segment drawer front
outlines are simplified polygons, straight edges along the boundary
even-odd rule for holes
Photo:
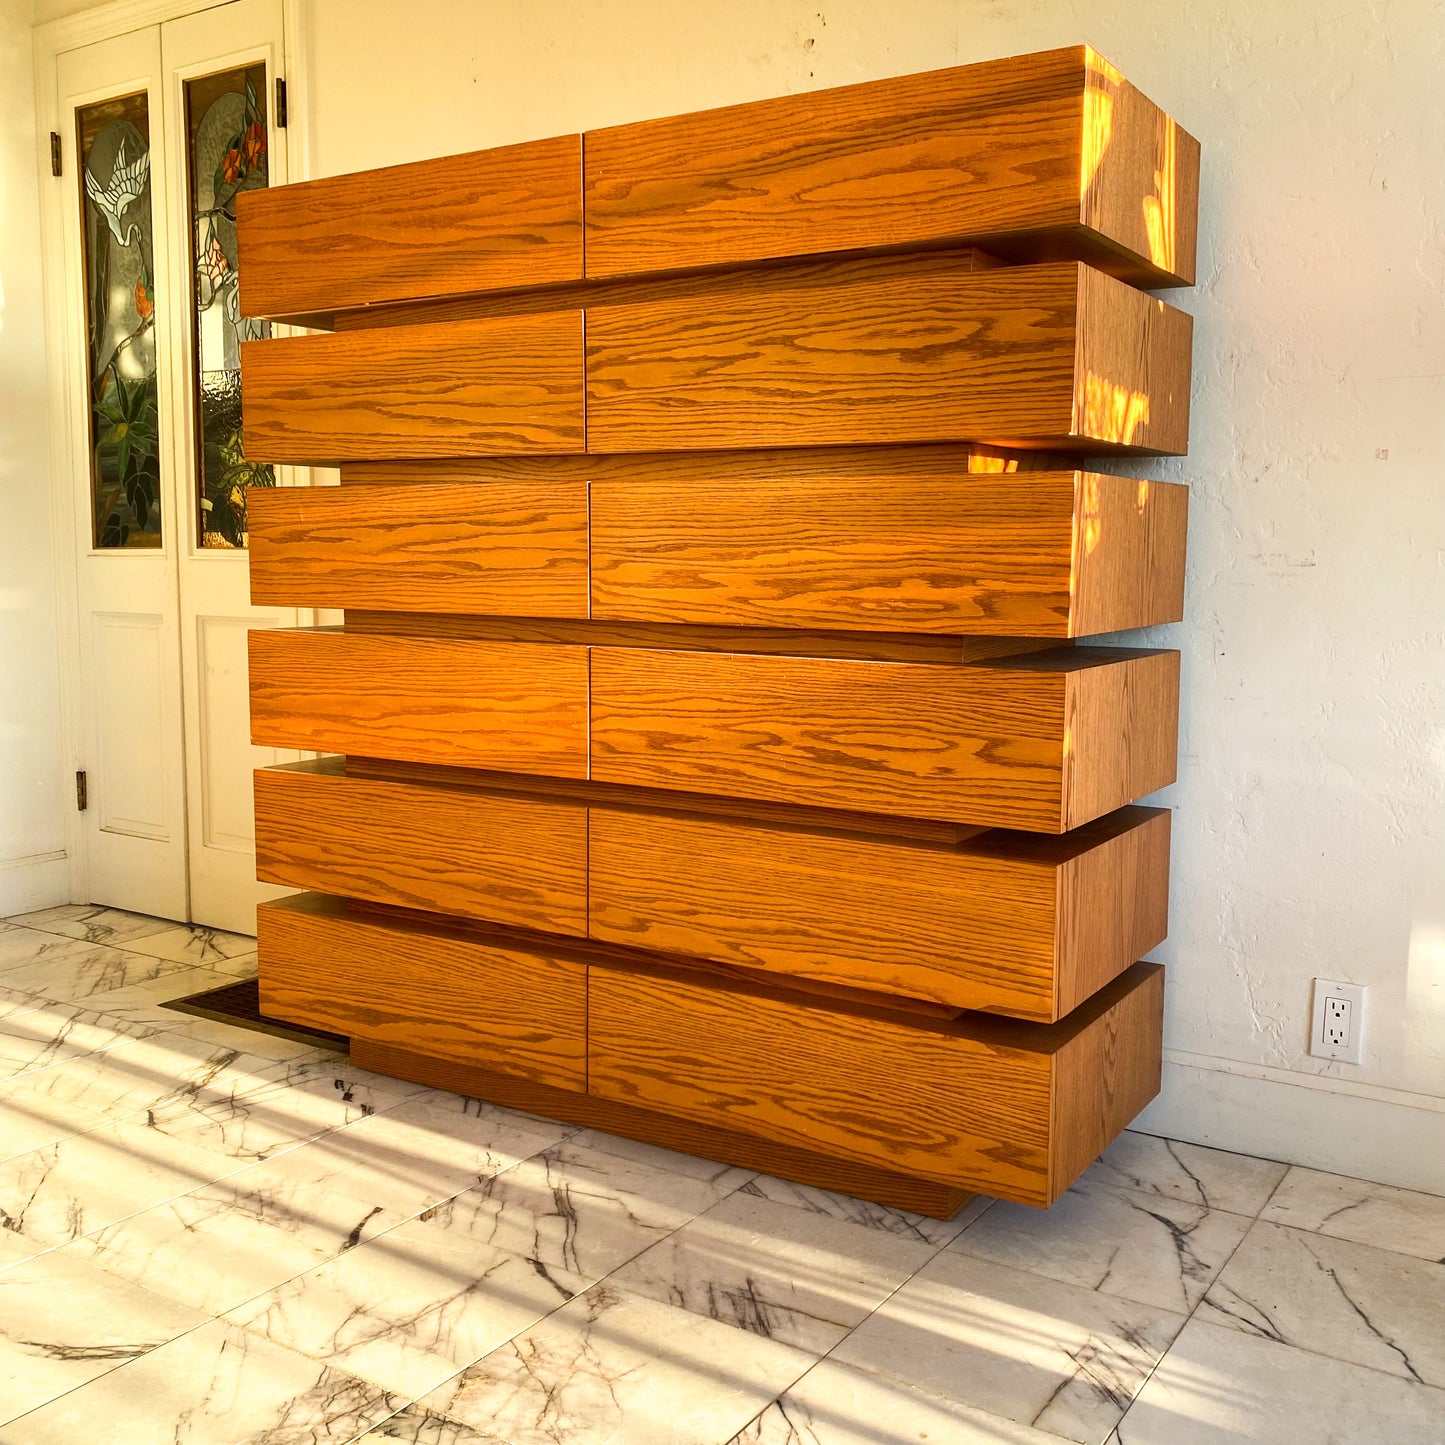
[[[1060,839],[988,833],[955,847],[880,840],[744,822],[593,807],[589,811],[589,933],[595,938],[652,951],[695,956],[735,966],[1046,1022],[1060,1018],[1162,941],[1167,927],[1169,817],[1159,810],[1131,809]]]
[[[718,987],[678,974],[640,974],[593,966],[589,983],[588,1093],[998,1197],[1036,1204],[1050,1203],[1158,1090],[1162,973],[1151,965],[1138,965],[1068,1020],[1051,1026],[982,1020],[941,1023],[905,1021],[871,1010],[824,1006],[805,999]],[[1055,1085],[1066,1077],[1073,1091],[1067,1098]]]
[[[255,777],[257,876],[263,881],[394,906],[580,937],[586,934],[587,859],[586,810],[580,805],[553,799],[531,799],[347,777],[338,761],[328,761],[257,770]]]
[[[1156,672],[1177,679],[1177,655],[1083,649],[1018,659],[1018,665],[939,666],[849,660],[595,648],[592,652],[592,778],[602,781],[1056,833],[1102,815],[1172,780],[1175,720],[1163,704],[1145,707]]]
[[[361,634],[324,630],[254,631],[249,635],[252,738],[258,745],[579,778],[587,776],[588,691],[587,650],[580,647]]]
[[[285,318],[385,303],[574,280],[582,276],[581,136],[573,135],[244,193],[238,196],[241,309],[246,316]]]
[[[249,498],[251,598],[256,605],[344,608],[485,615],[581,618],[588,616],[588,513],[585,481],[555,483],[463,483],[257,489]]]
[[[586,141],[587,270],[592,277],[725,264],[853,249],[976,239],[1005,254],[1039,244],[1040,236],[1072,231],[1074,245],[1092,250],[1094,234],[1111,243],[1119,270],[1149,287],[1193,280],[1198,145],[1087,47],[1073,48],[785,97],[589,132]],[[1102,118],[1111,144],[1084,158]],[[1087,203],[1081,207],[1079,174],[1090,175]],[[1150,214],[1170,221],[1150,233]]]
[[[349,912],[339,900],[308,894],[258,908],[258,937],[261,1007],[277,1018],[565,1088],[585,1089],[586,971],[584,964],[546,953],[526,951],[412,923]]]
[[[968,475],[931,479],[890,476],[791,481],[743,479],[720,485],[668,481],[594,481],[591,490],[593,616],[606,619],[732,625],[1055,638],[1176,621],[1182,608],[1186,488],[1093,474],[1040,472],[1027,475]]]
[[[576,311],[534,316],[483,319],[246,342],[242,348],[244,417],[247,457],[253,461],[320,465],[348,460],[463,457],[501,453],[563,453],[583,450],[582,316]]]
[[[1120,282],[1072,263],[973,271],[927,257],[899,259],[894,274],[804,286],[759,276],[753,288],[732,290],[703,307],[693,298],[594,307],[587,314],[587,446],[591,452],[610,452],[966,441],[1003,445],[1048,445],[1068,450],[1139,448],[1180,453],[1187,443],[1190,319]]]

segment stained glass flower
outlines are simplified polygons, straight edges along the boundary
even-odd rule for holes
[[[229,262],[214,233],[201,259],[201,265],[214,287],[220,283],[229,269]]]

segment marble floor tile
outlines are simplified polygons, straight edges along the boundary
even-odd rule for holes
[[[535,1260],[546,1267],[595,1280],[611,1272],[725,1197],[731,1185],[731,1170],[712,1178],[688,1175],[566,1139],[426,1211],[422,1218],[433,1226]]]
[[[60,906],[11,918],[11,923],[96,944],[109,944],[148,936],[177,927],[174,921],[155,918],[91,904],[73,905]]]
[[[126,1014],[132,1010],[159,1011],[165,1019],[186,1017],[161,1009],[162,1004],[219,986],[224,982],[213,970],[166,964],[162,972],[147,980],[109,991],[91,1001],[90,1006],[110,1014]],[[144,961],[144,955],[134,956]]]
[[[0,974],[18,968],[28,967],[38,963],[61,959],[88,950],[92,946],[80,940],[31,929],[12,926],[0,935]]]
[[[226,1313],[228,1318],[282,1345],[353,1373],[408,1398],[422,1395],[578,1295],[590,1282],[494,1247],[414,1221],[395,1228],[256,1299]]]
[[[1439,1387],[1445,1387],[1445,1266],[1383,1249],[1261,1222],[1257,1223],[1205,1299],[1197,1318]]]
[[[735,1193],[620,1268],[608,1281],[623,1289],[819,1355],[828,1351],[937,1251],[935,1245],[802,1210],[764,1198]]]
[[[594,1129],[570,1130],[572,1142],[582,1147],[597,1149],[615,1156],[710,1184],[722,1194],[730,1193],[755,1176],[753,1171],[741,1169],[716,1161],[640,1142]]]
[[[252,1029],[196,1015],[176,1012],[171,1015],[177,1021],[175,1027],[167,1030],[181,1037],[200,1039],[245,1053],[277,1061],[333,1059],[344,1058],[346,1050],[323,1046],[259,1029]]]
[[[116,1118],[194,1098],[198,1093],[257,1089],[271,1080],[282,1064],[172,1031],[126,1040],[107,1050],[91,1053],[21,1077],[8,1085],[3,1096],[13,1104],[31,1096],[42,1096]]]
[[[0,1020],[0,1077],[12,1078],[31,1069],[110,1049],[131,1039],[144,1038],[166,1030],[171,1024],[166,1016],[148,1020],[137,1013],[110,1015],[103,1010],[80,1004],[39,1002],[33,1009],[9,1014]]]
[[[1260,1217],[1264,1220],[1384,1248],[1434,1261],[1445,1261],[1445,1197],[1437,1196],[1293,1166]]]
[[[1284,1164],[1126,1130],[1082,1177],[1088,1182],[1159,1195],[1216,1210],[1256,1217],[1289,1169]]]
[[[240,1165],[221,1156],[207,1153],[132,1124],[116,1123],[67,1137],[46,1147],[10,1158],[0,1165],[0,1227],[43,1244],[62,1244],[234,1172]]]
[[[1184,1314],[1191,1312],[1250,1228],[1250,1218],[1169,1198],[1094,1184],[1083,1179],[1045,1211],[1002,1201],[949,1246],[961,1253]]]
[[[334,1180],[320,1184],[258,1179],[251,1169],[179,1196],[75,1240],[66,1253],[210,1314],[219,1314],[325,1262],[401,1223],[405,1217],[338,1189]]]
[[[185,1445],[299,1445],[303,1442],[348,1442],[388,1417],[405,1403],[372,1386],[218,1320],[191,1332],[7,1425],[3,1445],[59,1445],[63,1442],[102,1442],[106,1445],[155,1445],[166,1440]]]
[[[807,1370],[815,1357],[785,1345],[658,1302],[633,1296],[603,1281],[422,1398],[421,1406],[474,1428],[484,1440],[523,1445],[716,1445],[730,1438]]]
[[[1185,1321],[1182,1315],[972,1258],[946,1248],[856,1329],[834,1350],[834,1360],[963,1401],[983,1410],[1088,1445],[1106,1437]]]
[[[112,991],[186,972],[184,965],[149,958],[114,947],[86,945],[68,953],[56,953],[36,962],[6,969],[0,976],[0,985],[9,993],[28,994],[48,1001],[71,1002],[88,1002],[94,1007],[102,1007],[101,998]]]
[[[384,1441],[402,1445],[496,1445],[497,1437],[481,1434],[458,1421],[450,1420],[413,1403],[357,1439],[354,1445],[382,1445]]]
[[[877,1229],[940,1247],[955,1238],[985,1213],[995,1201],[981,1197],[972,1198],[947,1222],[842,1194],[765,1175],[759,1175],[741,1187],[740,1193],[767,1199],[870,1228]]]
[[[39,1096],[31,1096],[12,1102],[0,1088],[0,1163],[51,1145],[61,1140],[103,1126],[107,1121],[101,1115]]]
[[[1438,1445],[1445,1437],[1445,1392],[1363,1367],[1337,1361],[1195,1319],[1187,1325],[1118,1427],[1118,1445]]]
[[[824,1359],[730,1441],[728,1445],[921,1445],[1062,1445],[1063,1438],[978,1409],[961,1402]]]
[[[214,967],[218,962],[256,953],[257,943],[254,936],[229,933],[197,925],[166,925],[162,930],[128,938],[123,946],[152,957],[198,967]]]
[[[550,1134],[525,1132],[507,1120],[506,1112],[453,1095],[431,1092],[348,1125],[251,1167],[242,1186],[268,1187],[273,1183],[328,1185],[349,1196],[408,1217],[426,1210],[557,1143],[567,1126],[556,1125]]]
[[[160,1346],[207,1321],[207,1316],[53,1251],[8,1270],[0,1270],[0,1425]]]

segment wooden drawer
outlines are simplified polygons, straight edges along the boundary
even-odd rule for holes
[[[1073,254],[1090,258],[1147,287],[1193,283],[1199,145],[1089,47],[1078,47],[808,93],[594,131],[585,138],[587,274],[598,276],[709,266],[862,248],[972,241],[1008,255]]]
[[[250,461],[320,465],[362,459],[463,457],[499,453],[563,453],[583,450],[582,315],[575,310],[533,316],[490,318],[245,342],[241,348],[246,452]]]
[[[581,778],[587,775],[588,685],[586,648],[368,634],[320,629],[253,631],[249,638],[252,740],[259,745]]]
[[[585,807],[568,801],[386,782],[348,776],[339,758],[258,770],[255,775],[257,877],[265,881],[383,904],[575,936],[586,935],[587,844]]]
[[[592,608],[598,619],[978,635],[1062,638],[1177,621],[1182,615],[1187,489],[1182,486],[1076,472],[982,475],[965,472],[949,477],[919,477],[879,470],[876,475],[802,480],[740,480],[719,485],[673,479],[594,481],[591,486]]]
[[[603,781],[1055,833],[1067,831],[1170,783],[1176,772],[1178,653],[1122,649],[1071,648],[963,666],[594,647],[592,651],[591,778]]]
[[[1068,1013],[1161,941],[1167,932],[1169,813],[1130,807],[1061,837],[986,832],[958,845],[933,845],[730,820],[596,807],[589,809],[589,933],[595,938],[661,953],[691,955],[735,966],[1050,1023]]]
[[[662,970],[634,971],[592,966],[589,983],[588,1092],[594,1095],[1003,1198],[1039,1205],[1051,1203],[1154,1096],[1159,1087],[1163,977],[1157,965],[1138,964],[1059,1024],[1039,1025],[969,1016],[949,1021],[906,1019],[871,1008],[778,994]]]
[[[389,611],[581,618],[588,616],[588,519],[586,482],[458,483],[257,489],[249,495],[251,597],[254,604],[290,607],[368,608]]]
[[[325,323],[334,310],[573,280],[582,276],[581,136],[572,135],[239,194],[240,302],[243,315]]]
[[[1105,274],[1071,263],[974,270],[970,262],[927,255],[898,258],[883,275],[876,266],[805,284],[760,273],[746,289],[734,286],[705,306],[694,297],[591,307],[587,312],[587,450],[600,452],[972,441],[998,446],[1049,447],[1072,452],[1128,450],[1181,454],[1187,447],[1192,318]]]
[[[342,900],[304,893],[257,909],[261,1008],[273,1017],[565,1088],[585,1089],[586,966],[565,955],[525,948],[436,925],[349,910]]]

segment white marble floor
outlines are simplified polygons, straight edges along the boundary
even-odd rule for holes
[[[1445,1440],[1445,1199],[1127,1133],[1051,1212],[977,1201],[947,1225],[356,1071],[339,1055],[169,1012],[160,1003],[254,971],[253,941],[93,908],[69,907],[0,922],[0,1445],[266,1445],[356,1441],[446,1445],[994,1445],[1069,1441],[1108,1444],[1439,1445]]]

